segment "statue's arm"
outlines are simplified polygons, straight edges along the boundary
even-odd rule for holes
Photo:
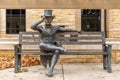
[[[36,22],[31,25],[31,29],[35,30],[39,30],[39,29],[38,25],[44,21],[44,17],[42,20]]]
[[[80,34],[80,31],[76,30],[70,29],[59,27],[58,26],[58,31],[63,32],[79,32]]]

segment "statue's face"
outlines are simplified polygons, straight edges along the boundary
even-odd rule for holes
[[[51,24],[52,20],[53,22],[53,17],[46,17],[44,21],[45,21],[45,24]]]

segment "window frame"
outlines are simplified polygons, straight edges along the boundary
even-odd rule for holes
[[[24,24],[25,22],[24,26],[25,25],[24,29],[26,32],[26,9],[6,9],[6,29],[5,27],[6,31],[6,35],[10,36],[8,35],[12,36],[10,35],[14,36],[19,34],[19,32],[17,33],[7,33],[7,27],[8,29],[7,24],[7,17],[12,17],[17,16],[19,18],[24,17],[25,21]],[[7,10],[21,10],[19,16],[18,15],[14,15],[11,13],[12,14],[7,14]],[[25,10],[25,12],[23,16],[22,10]]]

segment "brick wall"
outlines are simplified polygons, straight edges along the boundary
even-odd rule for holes
[[[75,9],[53,9],[53,15],[55,15],[55,19],[53,20],[53,24],[55,25],[59,24],[58,25],[60,24],[69,26],[67,27],[70,28],[75,28]],[[41,20],[41,16],[44,15],[44,10],[42,9],[30,9],[26,11],[31,11],[30,15],[32,16],[29,16],[31,20],[32,21],[27,21],[29,24],[30,22],[30,24],[35,22],[36,21]],[[40,24],[42,25],[45,23]]]
[[[120,9],[109,9],[111,10],[107,10],[107,30],[108,34],[107,34],[109,38],[120,38]]]

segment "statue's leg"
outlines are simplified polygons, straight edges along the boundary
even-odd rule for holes
[[[57,50],[59,50],[65,52],[66,52],[66,49],[62,47],[59,47],[55,45],[50,44],[40,43],[40,48],[46,50],[51,50],[49,51],[54,50],[52,51]]]
[[[53,56],[52,54],[49,58],[49,68],[51,65],[51,61]]]
[[[59,50],[55,50],[55,52],[52,58],[51,63],[48,74],[48,77],[52,77],[53,75],[53,71],[54,67],[56,64],[59,58]]]
[[[47,68],[47,55],[40,55],[41,62],[44,67]]]
[[[53,56],[52,54],[49,58],[49,69],[51,66],[51,61]],[[55,64],[55,66],[57,62],[59,60],[57,59]]]
[[[50,68],[51,62],[53,55],[47,55],[48,57],[48,64],[50,65],[48,65]]]

